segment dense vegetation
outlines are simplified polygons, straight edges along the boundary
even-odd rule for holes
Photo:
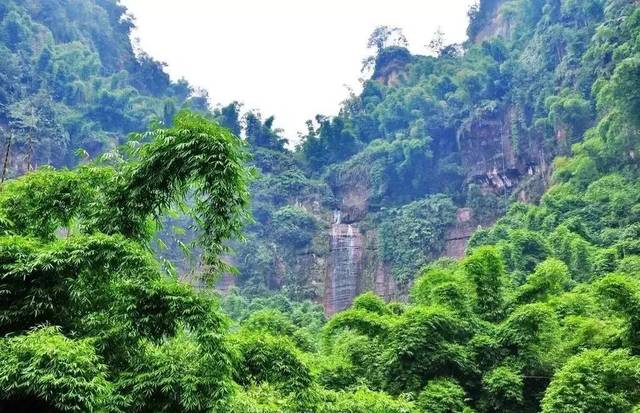
[[[122,143],[129,132],[144,130],[154,118],[169,122],[178,109],[186,105],[196,110],[206,110],[206,98],[195,96],[191,87],[184,80],[173,84],[165,72],[163,65],[143,53],[135,55],[129,36],[133,24],[122,6],[113,1],[19,1],[7,0],[0,4],[0,121],[4,141],[12,140],[11,173],[22,173],[43,164],[58,166],[71,165],[77,162],[77,150],[82,149],[80,156],[94,156]]]
[[[0,126],[6,131],[11,175],[27,174],[3,182],[0,191],[0,411],[81,412],[395,413],[510,412],[640,412],[640,168],[640,8],[633,2],[618,0],[528,0],[483,1],[470,12],[469,45],[446,46],[433,39],[434,56],[410,56],[398,29],[381,27],[371,38],[373,74],[361,95],[351,97],[336,118],[317,117],[295,153],[288,150],[272,119],[242,112],[238,103],[211,110],[182,83],[170,83],[158,62],[132,52],[128,38],[131,23],[114,1],[3,2],[1,6]],[[397,278],[410,286],[407,301],[386,303],[372,292],[358,296],[350,308],[326,320],[321,307],[303,299],[316,297],[304,272],[291,272],[297,256],[322,249],[317,239],[323,214],[337,207],[334,190],[344,178],[371,188],[368,224],[380,227],[379,248]],[[555,156],[551,174],[532,175],[509,193],[489,191],[473,178],[456,143],[478,124],[504,125],[506,120],[515,153],[524,159],[535,149],[548,161]],[[223,296],[181,282],[173,267],[153,252],[161,244],[187,245],[159,230],[186,224],[201,254],[199,272],[204,285],[229,268],[225,256],[233,246],[240,288]],[[488,224],[507,208],[496,224],[476,231],[462,260],[432,259],[442,247],[443,232],[461,205],[479,210],[478,223]],[[525,188],[537,202],[504,204],[505,198]],[[122,147],[127,132],[145,130],[149,132],[133,135]],[[174,109],[187,105],[203,114]],[[70,155],[80,147],[80,160]],[[237,243],[244,227],[245,243]]]
[[[327,232],[318,224],[314,233],[308,226],[303,232],[314,235],[306,246],[294,250],[270,236],[278,224],[269,217],[284,204],[300,204],[329,224],[326,211],[340,207],[340,191],[346,187],[361,188],[367,199],[365,215],[356,217],[361,227],[376,229],[378,253],[401,286],[412,280],[418,266],[443,253],[442,232],[409,225],[403,233],[403,239],[421,239],[410,247],[397,240],[394,230],[404,227],[403,218],[412,205],[421,205],[436,195],[458,208],[472,208],[473,225],[488,226],[504,213],[510,202],[521,199],[537,203],[550,183],[554,157],[571,155],[571,146],[582,141],[588,130],[595,126],[609,104],[598,98],[601,83],[612,76],[616,64],[629,49],[627,40],[633,38],[632,22],[633,2],[594,0],[579,1],[541,0],[482,1],[470,11],[469,41],[463,45],[445,45],[437,36],[430,42],[431,56],[411,55],[405,48],[406,42],[398,28],[377,28],[369,41],[375,55],[365,61],[372,75],[363,85],[363,92],[347,99],[336,117],[318,116],[309,126],[292,157],[286,150],[279,155],[285,169],[272,169],[273,157],[268,157],[267,179],[253,191],[259,199],[278,202],[252,208],[263,220],[260,230],[252,233],[248,249],[261,251],[259,261],[241,254],[237,263],[246,281],[238,284],[245,294],[254,295],[295,285],[308,286],[307,274],[297,271],[293,257],[303,253],[323,255],[317,241]],[[318,298],[318,290],[299,288],[287,292],[291,298]],[[434,228],[446,228],[453,218],[450,213],[429,217]],[[284,277],[278,267],[286,269],[286,283],[272,281]],[[506,180],[516,183],[507,188]],[[432,236],[439,241],[426,240]]]

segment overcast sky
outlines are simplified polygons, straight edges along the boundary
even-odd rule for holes
[[[366,49],[367,38],[378,24],[402,27],[414,53],[426,53],[425,46],[440,27],[448,43],[464,41],[467,22],[466,12],[474,0],[181,0],[120,0],[134,16],[137,28],[134,34],[143,49],[155,58],[168,64],[168,70],[174,80],[183,77],[193,85],[208,90],[213,104],[226,103],[236,100],[243,102],[246,109],[257,108],[265,115],[276,115],[276,126],[284,129],[288,139],[296,141],[297,132],[305,129],[304,122],[319,113],[329,115],[336,114],[340,103],[348,94],[345,84],[359,91],[361,60],[372,53]]]

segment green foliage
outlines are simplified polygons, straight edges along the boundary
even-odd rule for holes
[[[129,133],[143,129],[155,118],[170,122],[173,116],[170,108],[189,108],[207,111],[207,104],[198,106],[193,88],[184,81],[171,82],[164,65],[144,53],[136,53],[130,39],[133,22],[126,9],[115,1],[64,2],[55,0],[45,4],[10,1],[3,2],[3,12],[0,16],[0,52],[3,62],[0,66],[0,117],[4,126],[10,129],[14,137],[10,156],[13,161],[10,173],[15,174],[23,173],[38,165],[71,166],[79,163],[73,152],[80,148],[92,157],[123,142]]]
[[[463,344],[469,337],[470,325],[450,311],[437,307],[422,307],[418,306],[404,313],[393,327],[384,348],[383,360],[385,371],[385,387],[394,394],[404,391],[418,391],[431,379],[451,374],[463,376],[472,371],[473,367],[469,354]]]
[[[411,403],[403,400],[397,400],[384,393],[375,392],[365,389],[358,389],[355,393],[335,392],[326,394],[326,398],[318,411],[320,413],[341,413],[345,412],[354,413],[411,413],[416,412]]]
[[[338,330],[346,328],[364,335],[372,337],[388,334],[394,319],[390,316],[381,315],[363,308],[351,308],[336,315],[325,325],[325,334],[329,336]]]
[[[294,247],[301,248],[308,246],[312,239],[317,225],[312,215],[302,208],[288,206],[282,208],[274,213],[272,218],[272,222],[275,232],[273,236],[278,241],[284,244],[288,243]]]
[[[311,121],[307,122],[308,131],[307,135],[303,136],[299,147],[303,154],[307,163],[313,170],[317,170],[325,165],[345,160],[356,152],[357,142],[353,131],[349,124],[339,117],[332,119],[323,117],[318,115],[317,120],[320,126],[316,129]]]
[[[18,180],[8,182],[4,185],[0,198],[0,204],[2,209],[10,219],[5,226],[4,231],[29,235],[44,239],[50,240],[56,235],[56,231],[66,229],[67,237],[72,231],[74,225],[78,226],[77,220],[81,217],[88,218],[93,214],[91,204],[101,199],[108,184],[113,178],[114,172],[108,168],[101,169],[93,167],[82,167],[72,171],[57,171],[47,168],[42,168]]]
[[[406,282],[444,247],[444,236],[447,226],[455,220],[455,209],[450,199],[444,196],[433,196],[390,211],[384,216],[380,228],[380,247],[382,258],[391,264],[394,276],[401,282]]]
[[[444,306],[454,311],[458,311],[462,313],[468,313],[472,311],[475,303],[475,290],[472,284],[467,277],[456,268],[440,268],[436,266],[431,266],[426,269],[416,280],[411,290],[411,297],[416,304],[425,305],[437,305]]]
[[[527,280],[525,284],[520,287],[516,293],[516,301],[521,302],[546,301],[551,295],[559,295],[567,289],[570,280],[568,268],[563,262],[556,259],[547,259],[538,265],[533,273]]]
[[[271,334],[275,336],[289,336],[293,335],[295,328],[292,322],[282,313],[276,310],[261,310],[251,313],[249,317],[241,323],[244,330],[255,332],[262,332]]]
[[[517,411],[522,408],[522,402],[524,398],[523,390],[524,388],[523,378],[520,372],[509,367],[505,366],[500,366],[489,372],[482,378],[482,383],[488,402],[492,409],[505,412],[512,411]]]
[[[465,393],[463,388],[453,380],[449,379],[436,379],[430,381],[425,388],[420,394],[417,400],[417,405],[421,412],[430,413],[456,413],[465,411]]]
[[[249,201],[248,184],[251,174],[244,164],[247,159],[242,142],[227,130],[207,120],[202,116],[187,112],[181,112],[175,118],[173,127],[155,129],[148,134],[152,141],[138,149],[135,154],[139,160],[124,170],[125,182],[119,193],[113,195],[113,203],[119,213],[99,220],[98,225],[108,232],[115,230],[130,236],[137,236],[141,231],[135,217],[153,214],[159,215],[173,204],[182,200],[190,189],[194,194],[194,217],[201,231],[200,243],[206,247],[208,263],[215,269],[225,268],[219,257],[226,249],[223,240],[240,235],[242,226],[248,218],[246,211]]]
[[[424,126],[420,124],[412,132],[417,135],[389,142],[381,140],[374,140],[365,149],[349,160],[330,169],[328,173],[329,180],[337,183],[341,181],[363,183],[372,189],[371,201],[376,204],[390,204],[409,201],[433,191],[439,187],[439,182],[433,170],[431,149],[429,148],[430,138],[424,135]]]
[[[142,412],[175,411],[192,412],[213,411],[220,412],[227,411],[228,401],[232,391],[230,376],[231,362],[230,357],[220,357],[223,353],[218,349],[213,353],[208,353],[210,347],[201,345],[185,332],[180,332],[172,338],[160,344],[141,342],[142,350],[138,360],[136,360],[131,373],[125,375],[119,384],[125,394],[131,394],[133,399],[133,410]]]
[[[198,117],[183,112],[176,119],[175,136],[165,137],[164,130],[155,130],[156,140],[140,147],[133,160],[118,167],[87,166],[71,171],[40,170],[5,184],[0,205],[3,216],[13,216],[14,220],[5,220],[4,235],[0,237],[1,272],[0,331],[7,336],[1,343],[4,365],[1,406],[13,410],[34,409],[41,411],[104,411],[129,409],[135,411],[226,411],[232,392],[232,351],[223,334],[227,326],[215,299],[206,293],[199,294],[162,271],[148,248],[146,230],[154,213],[158,214],[172,202],[182,200],[192,183],[199,182],[202,199],[195,204],[204,229],[210,233],[202,239],[214,242],[213,250],[219,253],[226,237],[238,232],[246,203],[246,171],[240,145],[226,132]],[[180,152],[196,159],[214,159],[227,168],[193,168],[193,161],[181,157]],[[168,169],[177,175],[163,175],[157,162],[180,165]],[[215,233],[208,227],[218,225],[223,218],[226,223]],[[58,330],[51,328],[32,331],[42,325],[57,326]]]
[[[568,360],[564,367],[558,372],[550,384],[547,392],[542,403],[542,412],[628,412],[639,402],[638,385],[638,378],[639,366],[637,358],[629,356],[624,350],[609,351],[602,349],[586,351]]]
[[[380,315],[384,315],[389,313],[389,311],[386,307],[385,302],[380,297],[375,294],[371,292],[367,292],[355,298],[351,307],[355,310],[361,309],[366,311]]]
[[[312,379],[309,369],[300,359],[292,342],[285,337],[273,336],[269,334],[252,334],[248,333],[238,336],[236,346],[240,354],[237,363],[235,378],[238,383],[246,386],[252,384],[269,383],[276,386],[285,392],[301,392],[310,386]]]
[[[47,327],[19,336],[0,339],[0,388],[3,394],[0,403],[0,408],[17,411],[24,407],[34,411],[55,411],[70,412],[116,411],[118,398],[114,393],[114,385],[108,379],[107,369],[93,347],[91,339],[73,340],[65,337],[53,327]],[[29,406],[20,402],[29,399]]]
[[[52,2],[6,2],[0,5],[0,123],[13,138],[9,176],[26,171],[26,176],[2,183],[0,201],[0,411],[158,411],[263,413],[340,412],[627,412],[639,409],[640,288],[638,276],[640,249],[640,171],[638,167],[640,12],[631,1],[484,0],[471,10],[470,42],[463,46],[434,43],[433,56],[412,56],[397,28],[381,27],[371,37],[373,77],[345,101],[337,117],[318,117],[293,153],[271,118],[243,110],[238,102],[210,111],[205,93],[196,96],[185,81],[171,82],[162,65],[143,53],[135,56],[128,38],[132,25],[123,8],[111,0]],[[382,264],[390,266],[402,298],[412,280],[409,303],[387,304],[372,293],[362,294],[325,324],[317,282],[306,258],[326,256],[321,237],[332,211],[353,195],[369,217],[357,227],[366,234],[377,233]],[[240,272],[236,288],[219,300],[232,321],[222,314],[217,297],[182,283],[153,257],[150,246],[163,216],[175,209],[191,217],[172,221],[195,229],[210,272],[226,269],[219,259],[233,247]],[[511,205],[497,224],[474,233],[464,260],[429,262],[441,254],[457,208],[473,208],[473,220],[459,225],[491,224],[510,198],[538,200],[535,188],[549,187],[538,203]],[[154,118],[154,129],[90,163],[92,155],[121,143],[125,134],[145,127]],[[78,148],[84,165],[73,170],[33,169],[41,164],[72,165],[79,161],[68,155]],[[227,241],[238,236],[250,206],[256,221],[247,227],[247,244]],[[250,185],[249,161],[262,174]],[[185,106],[205,114],[182,112]]]
[[[501,318],[504,304],[505,272],[501,256],[495,248],[491,247],[482,247],[475,250],[467,257],[463,263],[464,270],[468,278],[474,283],[476,292],[476,306],[475,311],[483,318],[490,321],[496,321]]]
[[[631,278],[627,276],[611,274],[598,281],[596,288],[600,295],[610,300],[612,307],[617,310],[626,317],[627,321],[626,336],[627,345],[631,350],[634,355],[639,354],[640,350],[640,320],[638,311],[640,304],[640,286],[635,278]]]
[[[501,324],[498,330],[499,343],[513,356],[522,367],[526,375],[535,375],[545,377],[555,368],[558,361],[559,339],[559,326],[558,319],[550,307],[544,304],[537,303],[533,304],[526,304],[519,307]]]

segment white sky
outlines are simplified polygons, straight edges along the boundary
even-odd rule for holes
[[[174,80],[183,77],[195,86],[207,89],[214,105],[237,100],[245,104],[245,109],[258,108],[265,116],[276,115],[276,127],[282,127],[288,140],[297,141],[297,132],[305,129],[304,122],[319,113],[330,115],[336,114],[340,104],[348,95],[345,84],[358,91],[362,59],[372,53],[366,49],[367,38],[377,25],[399,26],[403,29],[413,53],[426,53],[425,46],[440,27],[448,43],[464,41],[467,22],[467,10],[474,0],[175,0],[120,0],[135,17],[137,28],[133,36],[139,38],[141,48],[155,58],[168,64],[168,70]]]

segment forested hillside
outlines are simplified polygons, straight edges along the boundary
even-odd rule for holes
[[[9,174],[20,174],[41,165],[63,166],[76,164],[84,157],[94,157],[123,143],[128,133],[145,130],[153,119],[170,120],[178,108],[187,105],[196,110],[207,110],[206,98],[194,96],[192,88],[184,81],[172,83],[161,64],[142,52],[136,56],[130,38],[130,32],[133,24],[125,9],[115,1],[54,0],[40,1],[21,1],[3,0],[0,5],[0,130],[5,144],[11,139]]]
[[[419,269],[439,257],[461,258],[474,229],[491,225],[514,202],[536,203],[551,183],[554,157],[571,155],[571,146],[582,141],[587,130],[596,125],[604,109],[598,106],[599,84],[611,76],[626,40],[619,27],[636,8],[632,1],[483,1],[470,11],[469,41],[463,45],[445,45],[437,34],[429,44],[430,56],[410,55],[400,29],[380,26],[370,37],[371,57],[364,60],[371,76],[364,82],[362,93],[346,99],[337,117],[317,116],[293,154],[277,146],[278,133],[250,139],[262,177],[254,185],[253,213],[259,223],[248,229],[248,242],[239,248],[234,262],[241,272],[235,283],[245,297],[258,297],[272,291],[283,291],[290,299],[322,301],[328,315],[346,308],[357,294],[372,290],[389,300],[405,299]]]
[[[4,170],[0,193],[0,412],[30,412],[449,413],[460,412],[627,413],[640,412],[640,4],[633,0],[483,0],[470,10],[469,39],[464,45],[445,45],[437,35],[430,43],[430,56],[410,55],[401,29],[381,26],[370,37],[372,55],[363,62],[370,75],[361,94],[349,96],[336,117],[317,116],[293,151],[271,117],[244,111],[240,103],[214,108],[185,82],[171,82],[159,62],[133,49],[129,38],[132,21],[114,0],[6,1],[0,2],[0,128],[4,134]]]

